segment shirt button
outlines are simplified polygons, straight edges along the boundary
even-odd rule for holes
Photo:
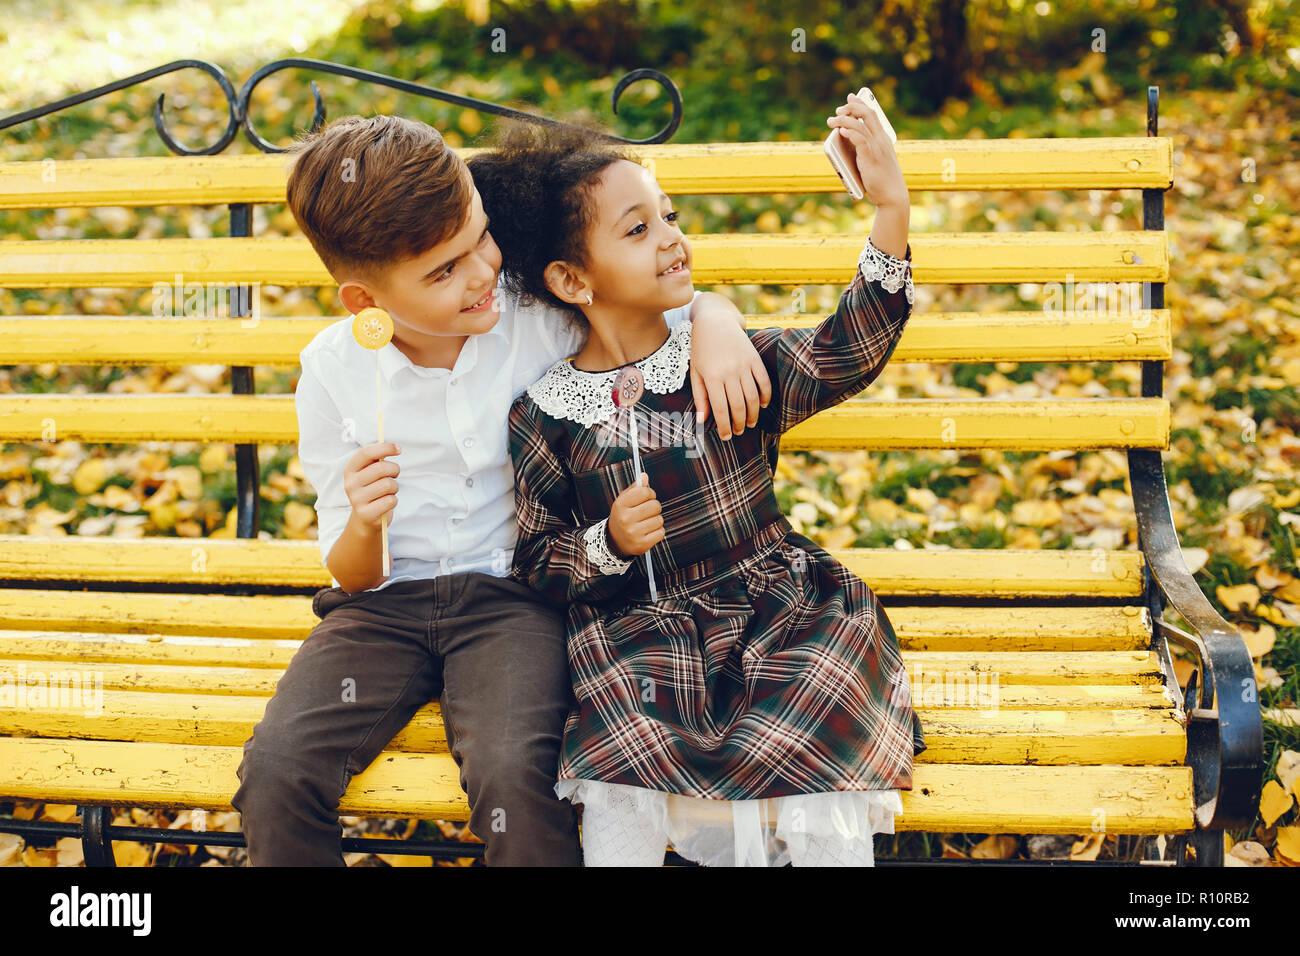
[[[472,437],[464,439],[463,444],[465,448],[471,448],[475,443],[475,439]]]
[[[465,483],[467,487],[472,487],[474,483],[473,477],[467,478]]]

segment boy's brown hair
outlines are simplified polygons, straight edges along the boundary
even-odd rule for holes
[[[295,143],[286,154],[295,158],[287,182],[287,203],[297,223],[335,280],[379,278],[390,264],[417,256],[452,237],[468,220],[474,183],[464,162],[445,142],[437,130],[423,123],[391,115],[355,116],[337,118],[317,132]]]

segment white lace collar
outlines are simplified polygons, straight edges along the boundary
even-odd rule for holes
[[[540,379],[527,389],[527,393],[541,410],[556,419],[573,421],[588,428],[613,416],[617,409],[613,401],[613,386],[621,368],[600,372],[590,372],[576,369],[568,359],[557,363]],[[682,388],[690,363],[691,321],[684,321],[673,328],[664,344],[645,358],[632,364],[642,372],[646,390],[658,394],[669,394]]]

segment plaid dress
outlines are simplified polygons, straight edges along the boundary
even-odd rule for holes
[[[842,402],[874,381],[888,362],[910,315],[913,301],[909,244],[901,261],[867,243],[857,273],[832,314],[814,329],[754,329],[748,333],[773,382],[772,400],[754,427],[724,443],[710,424],[697,426],[689,379],[690,322],[677,326],[657,351],[635,364],[645,376],[645,394],[631,411],[614,408],[611,389],[618,370],[588,373],[559,362],[511,406],[510,448],[515,467],[518,534],[511,574],[558,604],[568,604],[568,652],[576,702],[565,727],[556,793],[573,794],[576,782],[593,781],[706,800],[750,801],[843,791],[895,791],[887,806],[900,812],[896,790],[912,787],[912,757],[926,748],[894,630],[871,588],[810,539],[794,531],[778,505],[772,484],[781,434],[821,410]],[[660,600],[651,603],[644,555],[624,562],[612,551],[606,528],[613,501],[635,478],[629,415],[635,414],[642,465],[662,507],[665,538],[649,551]]]

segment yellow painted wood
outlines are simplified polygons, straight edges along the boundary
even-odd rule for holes
[[[1146,608],[1135,606],[1038,606],[1016,607],[907,606],[898,604],[899,598],[884,603],[886,612],[902,649],[920,651],[1048,651],[1138,650],[1147,648],[1151,641],[1151,619]]]
[[[967,707],[926,707],[923,702],[917,704],[929,748],[916,761],[996,764],[1051,763],[1152,765],[1182,762],[1185,756],[1186,734],[1174,710],[1132,709],[1018,710],[992,705],[986,710]],[[32,706],[0,697],[0,735],[15,737],[75,738],[229,746],[240,745],[249,738],[267,703],[268,697],[207,694],[156,693],[85,688],[74,682],[70,670],[60,678],[63,687],[77,686],[78,694]],[[447,743],[438,705],[430,702],[392,739],[391,750],[443,753]]]
[[[943,652],[935,651],[904,651],[904,662],[912,679],[914,697],[919,701],[930,682],[938,682],[938,687],[955,685],[974,689],[978,683],[1017,684],[1160,684],[1163,678],[1159,658],[1156,652],[1144,649],[1128,651],[1067,652],[991,651]]]
[[[340,318],[261,318],[256,321],[236,318],[167,318],[51,316],[47,317],[4,319],[3,360],[11,364],[57,363],[63,365],[172,365],[205,364],[298,367],[300,351],[321,331]]]
[[[938,140],[899,140],[896,149],[910,190],[1167,188],[1172,183],[1172,141],[1170,137],[1113,137]],[[49,208],[64,206],[220,204],[234,202],[283,202],[291,156],[252,154],[235,156],[122,158],[0,164],[0,209]],[[760,142],[732,144],[667,144],[630,148],[653,168],[661,186],[668,194],[806,192],[839,193],[844,190],[822,154],[820,142]],[[467,148],[456,150],[465,159],[480,150]]]
[[[1068,362],[1166,360],[1172,357],[1172,332],[1170,311],[1156,310],[1081,312],[997,312],[989,313],[943,312],[912,314],[892,355],[891,362],[975,363],[1002,362]],[[825,320],[826,315],[788,313],[768,316],[746,314],[749,328],[813,328]]]
[[[331,584],[328,570],[321,565],[318,544],[313,541],[157,538],[129,539],[99,539],[70,536],[37,540],[25,535],[0,535],[0,580],[61,580],[74,568],[76,579],[87,581],[238,583],[323,587]],[[882,549],[832,549],[831,554],[870,583],[876,594],[1015,597],[1087,595],[1137,598],[1141,593],[1142,553],[1122,550],[932,549],[909,551]]]
[[[213,364],[298,367],[300,350],[320,331],[338,319],[261,318],[256,322],[242,320],[52,316],[4,319],[3,359],[9,364],[120,365],[160,365]],[[1168,360],[1172,355],[1171,317],[1168,309],[1106,312],[1002,312],[990,313],[946,312],[912,315],[890,361],[896,362],[1031,362]],[[826,315],[749,315],[745,318],[750,328],[811,328],[824,321]]]
[[[281,443],[297,442],[297,422],[292,395],[182,395],[178,394],[82,395],[25,394],[0,396],[0,439],[11,440],[122,442],[175,441]]]
[[[954,594],[976,594],[1000,598],[1052,596],[1083,594],[1113,597],[1138,597],[1141,593],[1142,552],[1136,551],[1089,551],[1081,549],[930,549],[905,551],[885,549],[831,549],[830,554],[869,583],[876,593],[908,596]]]
[[[169,315],[185,315],[185,285],[212,284],[213,312],[222,308],[222,286],[235,283],[287,286],[333,286],[333,281],[305,238],[22,240],[0,244],[0,288],[140,287],[153,289]],[[1141,230],[1104,232],[913,233],[911,237],[914,283],[1166,282],[1168,278],[1168,233]],[[846,284],[853,276],[866,235],[777,235],[735,233],[691,236],[694,284]],[[260,298],[253,294],[254,314],[260,319]]]
[[[781,439],[781,450],[1012,449],[1022,451],[1044,451],[1134,447],[1168,449],[1171,409],[1167,398],[1147,398],[1022,400],[957,398],[884,400],[857,398],[822,411],[786,432]]]
[[[330,572],[321,564],[319,545],[313,541],[266,540],[203,538],[167,538],[117,539],[70,536],[42,539],[19,535],[0,535],[0,580],[60,580],[72,578],[83,581],[192,582],[210,584],[271,584],[315,588],[331,586]]]
[[[168,666],[173,668],[230,667],[284,671],[301,644],[300,640],[287,641],[270,639],[242,640],[231,638],[194,638],[171,635],[115,634],[88,634],[62,631],[46,632],[0,631],[0,656],[15,660],[54,659],[77,663],[100,663]]]
[[[1176,702],[1159,680],[1158,663],[1154,675],[1130,665],[1106,670],[1099,661],[1065,662],[1062,655],[1050,655],[1062,663],[1039,683],[1031,683],[1046,666],[1043,662],[1027,660],[989,675],[967,677],[958,664],[939,672],[932,661],[921,661],[925,654],[905,652],[914,704],[923,707],[960,707],[981,709],[993,706],[1014,710],[1043,709],[1095,709],[1172,708]],[[220,695],[264,697],[272,695],[284,668],[244,666],[182,666],[158,663],[131,663],[60,659],[52,656],[27,658],[0,657],[0,681],[10,681],[15,688],[25,676],[36,675],[72,686],[173,695]],[[990,665],[987,655],[978,659],[963,654],[962,661],[969,667]],[[8,655],[9,648],[0,640],[0,655]],[[1065,673],[1077,675],[1072,681],[1065,680]]]
[[[919,763],[913,774],[913,788],[901,793],[904,812],[895,822],[898,830],[934,832],[1085,833],[1101,819],[1108,833],[1174,833],[1194,828],[1191,768],[1183,766],[1004,766]],[[236,774],[243,748],[101,741],[0,738],[0,796],[71,803],[227,810],[239,782]],[[342,813],[432,819],[467,820],[468,802],[460,789],[458,768],[450,754],[420,754],[385,751],[364,771],[354,776],[339,805]]]
[[[95,631],[117,633],[203,635],[217,637],[303,639],[319,621],[311,609],[311,597],[293,596],[253,596],[128,593],[34,589],[0,589],[0,628],[52,631]],[[0,641],[7,633],[0,629]]]
[[[948,399],[853,399],[821,412],[787,432],[780,443],[783,450],[998,449],[1024,451],[1139,447],[1168,449],[1170,415],[1168,398],[1150,398],[1013,400],[952,398]],[[299,429],[292,395],[173,395],[169,394],[93,395],[22,394],[0,396],[0,439],[11,441],[77,441],[114,443],[166,441],[231,442],[296,444]]]
[[[42,657],[43,640],[75,641],[77,646],[65,656],[84,657],[93,653],[80,645],[97,641],[97,632],[156,636],[155,645],[164,641],[164,634],[238,638],[241,649],[262,638],[295,642],[304,639],[317,622],[308,596],[176,595],[33,589],[0,589],[0,656]],[[890,602],[885,608],[902,648],[921,651],[1085,651],[1146,649],[1151,641],[1150,612],[1139,606],[914,607]],[[100,659],[150,661],[156,647],[141,657],[105,657]],[[211,664],[240,663],[238,655],[210,660]],[[33,641],[20,652],[9,649],[19,640]]]

